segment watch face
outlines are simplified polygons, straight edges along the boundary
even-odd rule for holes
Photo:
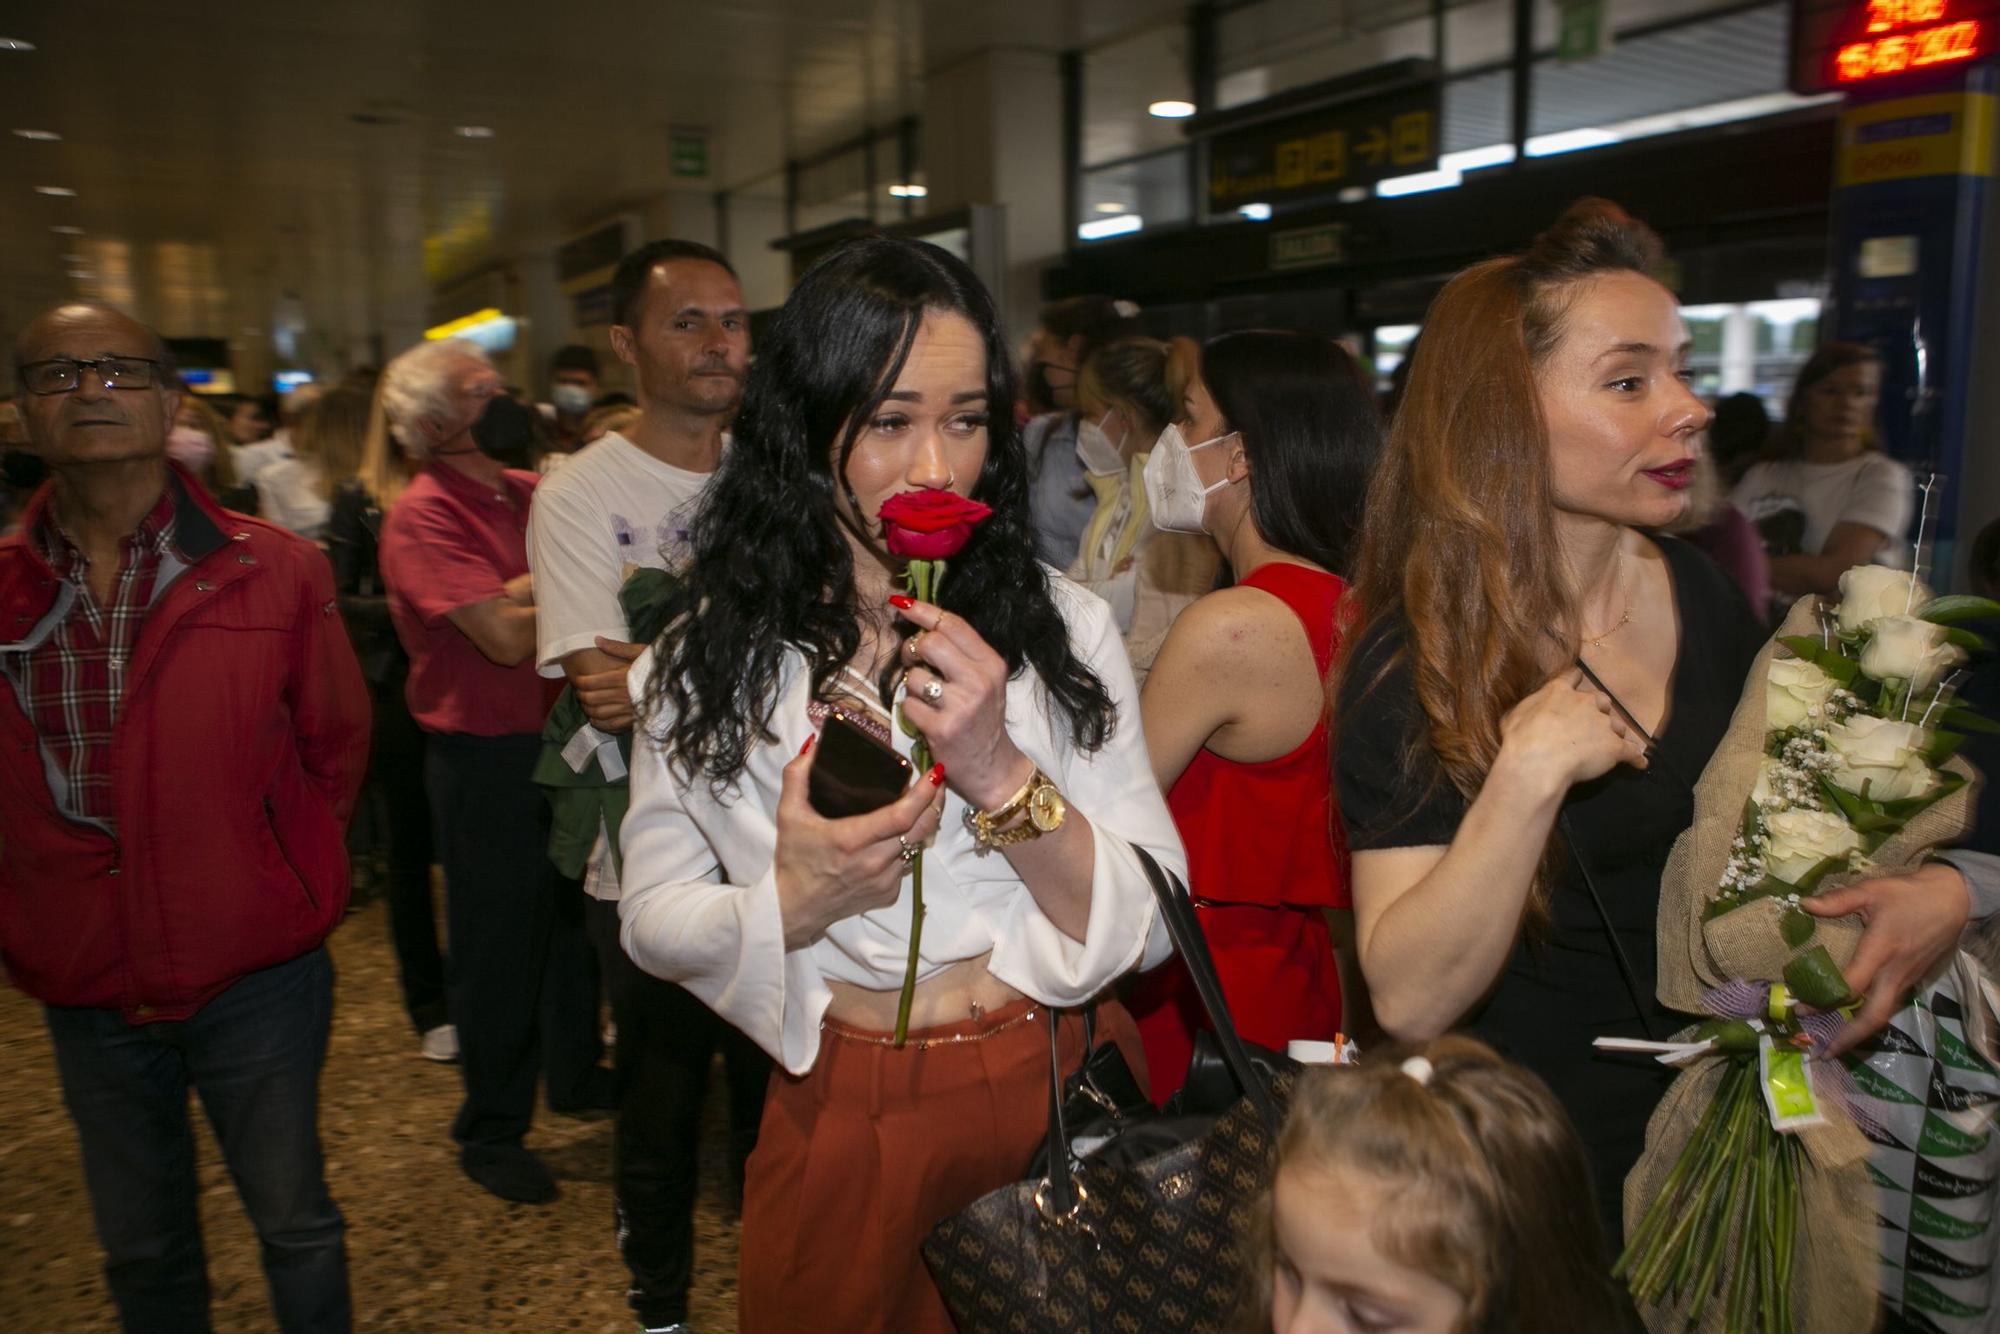
[[[1035,828],[1044,833],[1052,832],[1061,826],[1066,814],[1066,804],[1060,793],[1052,784],[1042,784],[1029,795],[1027,806],[1028,818]]]

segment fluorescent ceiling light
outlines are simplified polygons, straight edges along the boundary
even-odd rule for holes
[[[1512,144],[1496,144],[1477,148],[1444,154],[1439,158],[1439,168],[1443,170],[1468,171],[1510,163],[1515,160],[1515,150]]]
[[[62,137],[59,133],[49,130],[26,128],[17,128],[11,131],[15,137],[36,142],[59,142]]]
[[[1782,298],[1747,302],[1749,313],[1777,324],[1794,324],[1819,318],[1822,312],[1822,302],[1813,298]]]
[[[1342,189],[1337,197],[1339,202],[1346,203],[1353,203],[1365,201],[1371,193],[1367,186],[1354,186]]]
[[[0,37],[0,51],[29,52],[36,50],[36,46],[31,42],[21,39],[9,37]]]
[[[1130,211],[1130,206],[1125,203],[1107,201],[1097,203],[1094,207],[1096,212],[1103,214],[1122,214]]]
[[[1143,217],[1128,213],[1085,222],[1077,227],[1077,236],[1083,240],[1096,240],[1138,231],[1144,227]]]
[[[1462,175],[1459,171],[1442,169],[1385,179],[1376,183],[1375,190],[1379,197],[1390,198],[1457,187],[1462,182]]]
[[[1153,101],[1148,107],[1148,113],[1155,118],[1170,119],[1185,119],[1195,115],[1197,109],[1192,102],[1176,99]]]
[[[916,199],[927,197],[928,191],[926,186],[917,184],[893,184],[888,187],[888,192],[892,197]]]
[[[47,185],[34,186],[36,192],[45,196],[66,198],[75,197],[77,192],[73,188]]]
[[[1271,204],[1258,202],[1246,204],[1237,209],[1238,214],[1246,219],[1254,221],[1268,221],[1272,216],[1273,210]]]
[[[454,133],[459,137],[467,139],[480,140],[491,139],[495,137],[495,131],[491,126],[477,125],[462,125],[455,128]]]
[[[1620,142],[1621,136],[1600,128],[1584,128],[1533,137],[1527,141],[1526,152],[1529,157],[1542,157],[1601,147]]]

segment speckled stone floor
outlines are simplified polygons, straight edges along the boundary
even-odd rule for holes
[[[447,1129],[460,1095],[457,1070],[422,1060],[400,1004],[384,909],[379,903],[357,909],[332,939],[338,988],[331,1046],[322,1086],[321,1126],[332,1190],[347,1219],[357,1328],[390,1331],[630,1331],[636,1329],[624,1303],[625,1271],[614,1247],[611,1189],[612,1124],[539,1114],[530,1140],[562,1182],[561,1199],[539,1208],[504,1203],[473,1185],[459,1172]],[[85,1194],[74,1131],[64,1110],[39,1006],[0,986],[0,1332],[38,1334],[115,1328]],[[223,1333],[273,1329],[253,1235],[197,1109],[202,1203],[216,1329]],[[702,1334],[735,1331],[736,1219],[726,1189],[718,1076],[705,1132],[692,1319]]]

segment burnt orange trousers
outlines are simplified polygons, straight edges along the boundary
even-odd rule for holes
[[[804,1077],[773,1077],[755,1150],[747,1166],[740,1253],[739,1294],[741,1334],[822,1334],[826,1331],[947,1334],[954,1328],[922,1261],[919,1245],[934,1225],[996,1188],[1020,1180],[1047,1134],[1050,1041],[1044,1007],[1025,999],[982,1018],[914,1032],[902,1050],[885,1045],[887,1036],[826,1024],[816,1064]],[[1097,1010],[1097,1039],[1117,1042],[1144,1088],[1143,1056],[1131,1018],[1117,1003],[1105,1002]],[[1081,1018],[1063,1016],[1059,1043],[1065,1076],[1076,1069],[1084,1053]]]

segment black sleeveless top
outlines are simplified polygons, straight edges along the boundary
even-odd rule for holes
[[[1722,736],[1765,635],[1736,585],[1696,549],[1672,538],[1655,538],[1671,573],[1681,635],[1666,714],[1648,770],[1623,766],[1568,793],[1557,837],[1567,828],[1633,970],[1655,1036],[1663,1038],[1688,1022],[1654,1000],[1659,879],[1674,840],[1692,822],[1692,790]],[[1557,860],[1551,924],[1541,938],[1520,940],[1492,992],[1457,1025],[1543,1077],[1567,1109],[1591,1157],[1600,1207],[1615,1240],[1624,1178],[1643,1149],[1645,1124],[1676,1072],[1646,1057],[1602,1055],[1591,1044],[1599,1036],[1645,1037],[1645,1028],[1575,858]],[[1401,622],[1379,628],[1358,644],[1335,706],[1335,767],[1339,802],[1352,850],[1450,844],[1468,805],[1439,771],[1401,650],[1405,632]]]

